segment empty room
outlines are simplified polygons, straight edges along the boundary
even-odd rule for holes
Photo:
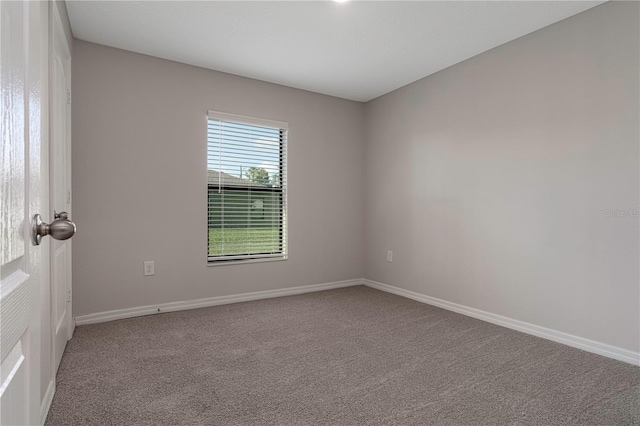
[[[1,192],[0,219],[0,424],[12,425],[640,425],[640,1],[0,1]]]

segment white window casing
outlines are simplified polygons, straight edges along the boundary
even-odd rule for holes
[[[287,236],[287,141],[288,127],[287,123],[213,111],[209,111],[207,123],[207,215],[208,219],[207,256],[209,265],[220,265],[262,261],[286,260],[288,256]]]

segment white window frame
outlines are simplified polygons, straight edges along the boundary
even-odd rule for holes
[[[209,236],[207,232],[207,266],[214,266],[235,265],[239,264],[281,261],[288,260],[288,190],[288,182],[287,153],[289,130],[288,123],[279,121],[209,110],[207,113],[207,125],[209,119],[249,125],[277,128],[284,132],[285,136],[281,142],[281,181],[282,188],[281,192],[282,202],[282,253],[264,255],[266,254],[249,255],[227,256],[224,260],[219,256],[209,256],[208,247],[208,240]],[[208,229],[209,208],[207,205],[207,231]],[[207,136],[207,159],[208,157],[208,134]],[[208,196],[209,185],[207,181],[207,198]]]

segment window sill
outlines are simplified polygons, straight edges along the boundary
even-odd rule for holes
[[[222,261],[208,261],[207,264],[208,267],[215,267],[222,266],[243,264],[254,263],[273,262],[284,261],[288,260],[288,256],[284,256],[280,257],[259,258],[251,259],[245,259]]]

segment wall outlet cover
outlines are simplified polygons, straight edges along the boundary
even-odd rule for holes
[[[142,264],[144,265],[143,272],[145,276],[150,276],[155,274],[155,272],[154,261],[146,261]]]

